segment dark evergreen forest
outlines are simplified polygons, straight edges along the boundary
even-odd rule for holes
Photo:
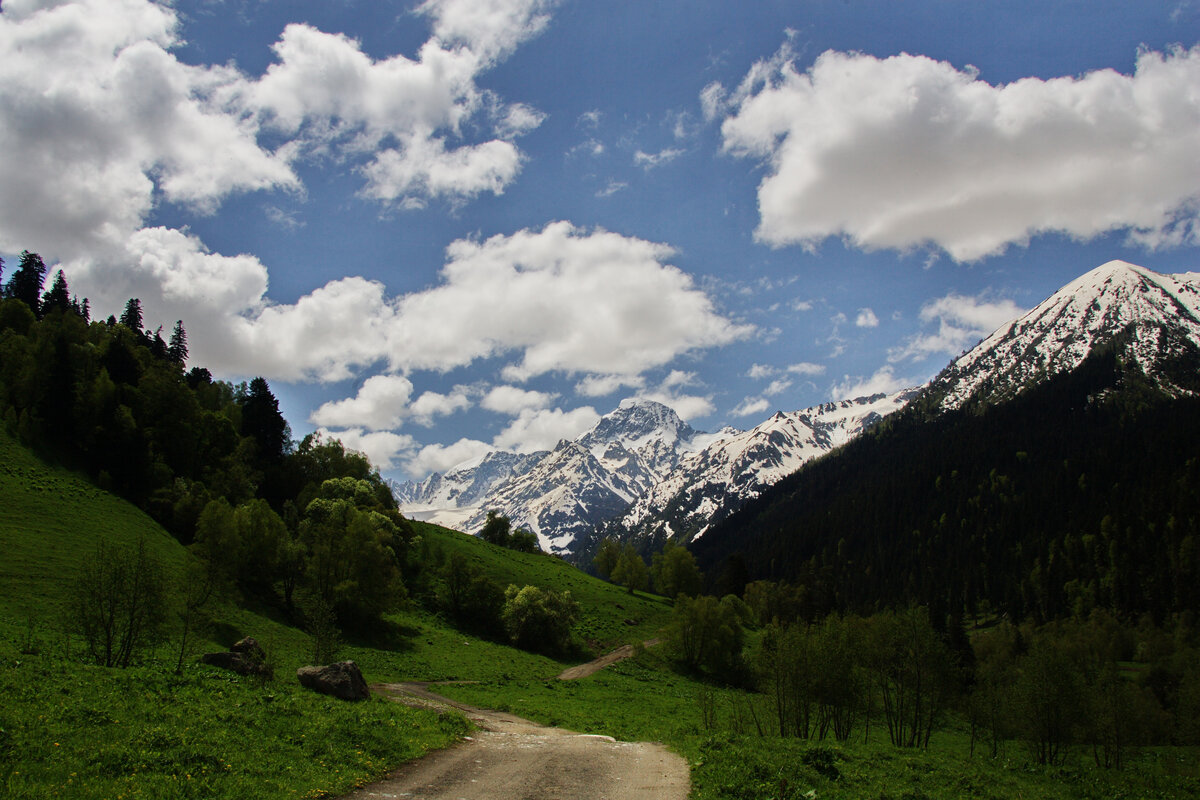
[[[61,270],[43,295],[46,268],[38,255],[24,252],[0,299],[0,413],[9,431],[46,458],[87,474],[99,487],[117,493],[147,512],[210,566],[210,579],[241,595],[279,606],[291,619],[305,616],[297,604],[302,593],[307,612],[334,613],[342,627],[367,628],[405,595],[405,572],[414,573],[411,526],[398,512],[389,487],[363,455],[346,451],[340,442],[311,435],[296,443],[265,378],[237,384],[215,380],[205,367],[188,366],[187,334],[180,320],[166,340],[162,330],[144,330],[141,301],[130,299],[119,319],[91,320],[88,301],[72,297]]]
[[[693,544],[700,565],[726,589],[740,594],[746,583],[760,578],[799,586],[803,616],[813,619],[831,611],[864,613],[916,603],[930,607],[934,620],[992,611],[1038,622],[1086,614],[1099,607],[1128,618],[1148,613],[1161,622],[1172,614],[1200,607],[1200,399],[1168,397],[1122,355],[1122,338],[1093,354],[1077,371],[1050,379],[1006,403],[970,405],[953,413],[933,413],[938,397],[927,396],[836,453],[805,466]],[[1191,349],[1163,366],[1181,375],[1200,376],[1200,360]]]

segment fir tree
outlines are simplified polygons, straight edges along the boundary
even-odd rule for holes
[[[143,316],[141,304],[138,298],[129,299],[121,316],[119,322],[138,334],[142,334]]]
[[[60,268],[57,272],[51,288],[43,297],[41,303],[41,312],[43,316],[47,315],[55,309],[65,312],[72,309],[68,286],[62,270]]]
[[[170,339],[168,350],[168,356],[170,360],[180,366],[184,366],[188,357],[188,349],[186,332],[181,319],[177,321]]]
[[[23,301],[36,313],[40,311],[40,297],[44,280],[46,268],[42,259],[38,254],[27,251],[22,252],[19,266],[7,285],[5,296]]]
[[[260,462],[266,464],[277,463],[282,460],[288,442],[289,432],[288,425],[279,410],[278,401],[272,393],[266,380],[260,376],[251,381],[247,392],[241,400],[242,410],[241,434],[253,438],[258,445],[258,455]]]

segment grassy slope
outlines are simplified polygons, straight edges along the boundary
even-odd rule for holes
[[[176,575],[189,557],[181,546],[141,511],[68,472],[48,466],[0,430],[0,624],[0,788],[0,795],[16,797],[278,797],[320,796],[364,782],[429,749],[447,745],[465,730],[462,717],[413,710],[379,699],[366,704],[339,703],[299,689],[290,675],[309,659],[307,636],[267,616],[229,605],[208,609],[212,621],[189,649],[192,654],[224,648],[244,635],[253,635],[265,646],[279,679],[266,686],[190,662],[182,676],[171,675],[178,644],[169,639],[141,665],[124,671],[96,668],[81,661],[78,646],[61,631],[71,578],[94,553],[98,542],[128,547],[140,540]],[[369,681],[466,679],[502,681],[515,675],[551,678],[564,668],[563,663],[458,632],[418,609],[393,615],[390,630],[368,646],[344,645],[341,656],[357,660]],[[580,638],[599,647],[652,636],[670,614],[662,598],[630,594],[582,574],[558,559],[503,550],[453,531],[419,524],[420,533],[448,553],[458,549],[502,585],[529,583],[570,590],[584,609],[576,631]]]
[[[302,690],[290,676],[306,660],[307,638],[300,632],[247,611],[226,606],[210,612],[218,621],[197,644],[197,651],[217,649],[244,634],[252,634],[265,644],[280,678],[266,686],[190,662],[181,677],[171,674],[178,643],[168,641],[143,664],[125,671],[86,665],[61,628],[71,578],[100,542],[129,547],[142,538],[171,573],[177,573],[188,556],[181,546],[142,512],[65,471],[48,467],[0,430],[0,667],[0,797],[274,798],[315,796],[340,791],[381,775],[399,763],[452,742],[467,729],[462,717],[409,709],[379,698],[362,704],[342,703]],[[348,647],[346,656],[362,659],[367,672],[402,672],[395,662],[402,653]]]
[[[307,638],[290,627],[240,608],[214,610],[219,622],[198,649],[216,648],[248,633],[264,643],[281,677],[266,686],[193,664],[179,677],[170,674],[174,653],[169,645],[144,665],[124,671],[99,669],[65,656],[56,618],[66,597],[67,581],[100,538],[131,545],[140,535],[169,566],[183,564],[184,550],[139,511],[67,473],[47,467],[0,433],[0,657],[0,797],[278,798],[326,796],[380,775],[398,763],[452,741],[464,731],[462,718],[408,709],[379,699],[365,704],[345,704],[299,690],[289,675],[306,660]],[[673,672],[656,649],[575,683],[556,682],[562,663],[459,633],[430,615],[410,610],[394,616],[392,634],[370,647],[347,646],[342,654],[359,662],[370,681],[470,679],[480,684],[442,687],[448,695],[582,731],[666,742],[690,761],[696,798],[822,797],[841,798],[1183,798],[1200,795],[1195,752],[1155,749],[1124,773],[1095,771],[1083,751],[1066,768],[1036,769],[1015,744],[997,761],[968,754],[963,731],[940,732],[930,752],[901,752],[885,744],[877,727],[869,742],[830,747],[840,777],[835,781],[815,768],[809,743],[757,737],[747,694],[705,686]],[[418,524],[419,532],[447,551],[458,548],[498,582],[567,587],[583,606],[579,635],[603,646],[652,636],[670,613],[660,598],[634,596],[585,576],[554,558],[504,551],[448,530]],[[700,714],[701,691],[712,697],[717,723],[711,730]]]

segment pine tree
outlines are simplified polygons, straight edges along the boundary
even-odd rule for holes
[[[241,400],[242,410],[241,434],[253,438],[258,445],[258,458],[261,463],[277,463],[282,460],[289,437],[288,425],[279,410],[277,400],[272,393],[266,380],[260,376],[251,381],[247,392]]]
[[[169,342],[168,353],[170,360],[182,367],[184,366],[188,357],[188,353],[187,336],[181,319],[177,321]]]
[[[141,304],[138,298],[129,299],[121,316],[119,322],[138,334],[142,334],[143,316]]]
[[[42,259],[38,254],[27,251],[22,252],[19,265],[6,287],[5,296],[23,301],[36,313],[40,312],[40,297],[44,280],[46,268]]]
[[[60,268],[57,272],[51,288],[43,297],[41,303],[41,312],[43,316],[47,315],[55,309],[65,312],[72,309],[68,286],[62,270]]]

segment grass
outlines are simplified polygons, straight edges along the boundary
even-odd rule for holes
[[[559,558],[544,554],[529,554],[492,546],[477,538],[426,523],[413,522],[418,533],[449,554],[458,552],[486,575],[503,586],[512,583],[522,586],[529,584],[569,591],[581,607],[581,616],[574,628],[575,633],[597,653],[606,652],[621,644],[653,638],[669,619],[672,607],[666,598],[640,592],[634,593],[587,575]]]
[[[198,665],[191,657],[182,675],[173,675],[177,643],[170,641],[129,670],[104,669],[82,663],[60,629],[70,578],[101,541],[132,546],[140,538],[170,567],[179,568],[187,557],[182,547],[140,511],[68,472],[47,466],[0,431],[0,701],[0,796],[18,798],[289,798],[334,796],[381,776],[401,763],[460,738],[468,725],[461,716],[405,707],[379,698],[356,705],[302,691],[291,675],[308,660],[309,638],[263,609],[259,612],[226,604],[212,607],[193,653],[226,647],[246,634],[263,643],[279,677],[265,684]],[[413,608],[396,613],[370,641],[345,643],[340,657],[356,659],[369,681],[430,680],[477,681],[439,688],[449,697],[583,732],[663,742],[689,760],[695,799],[746,798],[913,800],[952,798],[1055,800],[1179,799],[1200,797],[1200,767],[1195,749],[1148,748],[1123,772],[1097,770],[1081,749],[1063,767],[1038,768],[1015,743],[997,759],[970,755],[964,730],[939,730],[929,751],[898,751],[876,727],[869,742],[815,743],[758,736],[751,709],[768,715],[762,699],[734,689],[714,687],[675,672],[659,647],[579,681],[556,681],[565,664],[456,631],[434,615]],[[671,615],[667,601],[594,580],[554,557],[503,550],[452,531],[417,522],[418,533],[447,554],[458,550],[498,583],[534,584],[570,590],[583,609],[576,633],[598,651],[655,636]]]
[[[619,663],[589,678],[570,682],[524,679],[438,687],[443,694],[470,704],[509,711],[529,719],[582,732],[609,735],[625,741],[648,740],[663,742],[689,760],[694,800],[745,800],[826,798],[833,800],[956,800],[960,798],[1050,800],[1185,800],[1200,797],[1200,765],[1195,748],[1148,748],[1124,771],[1095,768],[1089,751],[1077,749],[1063,767],[1038,767],[1020,744],[1010,743],[999,759],[970,754],[968,733],[951,726],[936,733],[930,750],[905,750],[892,747],[877,722],[865,743],[861,726],[849,743],[815,742],[758,735],[750,704],[766,726],[770,711],[762,698],[733,689],[713,687],[672,672],[662,653],[650,650],[639,657]],[[711,702],[711,717],[704,719],[702,697]]]
[[[397,764],[453,742],[468,729],[462,716],[409,708],[381,698],[351,704],[309,692],[285,680],[265,684],[193,663],[178,677],[164,664],[152,662],[125,670],[97,668],[49,654],[19,654],[10,639],[0,643],[0,693],[5,699],[0,715],[0,795],[11,798],[71,797],[76,798],[290,798],[335,795],[382,776]]]

